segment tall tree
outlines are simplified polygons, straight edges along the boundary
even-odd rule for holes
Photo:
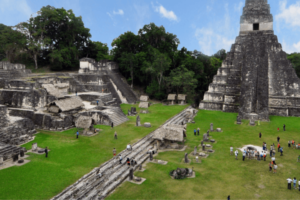
[[[2,24],[0,24],[0,54],[2,54],[1,57],[3,58],[4,54],[8,61],[13,62],[14,59],[21,50],[25,48],[26,43],[26,39],[25,35],[15,30],[11,27],[6,26]]]
[[[170,68],[171,60],[167,55],[160,53],[157,49],[154,54],[155,56],[154,60],[152,64],[148,63],[145,65],[147,65],[146,72],[148,72],[156,77],[157,81],[159,85],[159,91],[160,91],[162,83],[162,81],[164,76],[164,72],[168,70]]]

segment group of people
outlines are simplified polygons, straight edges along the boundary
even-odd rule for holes
[[[296,149],[300,148],[300,144],[299,141],[297,145],[294,140],[289,140],[288,143],[288,147],[293,147],[291,148]]]
[[[291,189],[291,185],[293,181],[294,190],[295,189],[297,189],[297,180],[295,176],[294,179],[289,178],[287,179],[288,183],[288,189],[292,190]],[[300,192],[300,179],[298,182],[298,188]]]
[[[198,128],[196,129],[198,130],[194,129],[194,133],[195,137],[197,134],[199,137],[200,133],[200,128]]]

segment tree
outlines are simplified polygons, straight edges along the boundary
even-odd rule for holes
[[[96,42],[89,40],[87,47],[84,50],[85,54],[86,52],[86,57],[92,58],[96,60],[96,61],[105,60],[111,60],[112,58],[113,57],[109,55],[109,49],[107,45],[107,44],[102,43],[97,41],[98,42]]]
[[[298,77],[300,77],[300,53],[293,53],[288,55],[287,54],[287,58],[292,64],[292,65],[294,68]]]
[[[190,71],[183,65],[175,69],[170,73],[170,77],[167,78],[167,83],[171,88],[175,89],[177,94],[178,94],[181,92],[182,92],[186,94],[192,99],[193,99],[195,94],[195,90],[197,86],[198,81],[197,80],[195,77],[195,73],[192,71]]]
[[[155,54],[155,56],[154,60],[152,64],[148,63],[145,65],[147,65],[146,72],[148,72],[153,75],[157,78],[157,81],[159,85],[159,90],[160,92],[162,81],[164,76],[164,72],[170,68],[171,60],[169,57],[164,54],[163,54],[156,50],[154,56]]]
[[[2,58],[3,58],[5,54],[7,61],[12,62],[18,53],[25,47],[26,43],[26,39],[25,35],[17,31],[10,27],[0,24],[0,53]]]
[[[127,66],[126,70],[127,68],[130,72],[131,80],[131,88],[133,88],[133,83],[134,77],[133,72],[134,74],[134,67],[136,64],[136,59],[135,54],[131,53],[126,53],[125,51],[122,55],[121,60],[123,64],[126,64],[130,67],[128,68]]]

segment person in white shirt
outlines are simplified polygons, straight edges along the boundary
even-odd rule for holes
[[[132,150],[130,143],[129,145],[128,143],[127,148],[128,151]]]
[[[238,158],[237,159],[238,154],[238,150],[236,150],[235,153],[236,161]]]
[[[273,173],[277,173],[277,166],[278,165],[274,164]]]
[[[300,179],[298,182],[299,192],[300,190]]]
[[[287,179],[288,183],[288,189],[292,190],[291,189],[291,187],[292,179],[290,178]]]
[[[275,157],[272,157],[272,161],[274,165],[276,164],[275,161]]]
[[[233,147],[231,145],[230,150],[230,155],[233,155]]]

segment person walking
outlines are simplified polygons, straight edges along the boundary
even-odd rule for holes
[[[199,137],[200,133],[200,128],[198,126],[197,130],[197,134]]]
[[[244,150],[243,155],[243,162],[245,159],[246,154]]]
[[[270,157],[272,157],[273,150],[270,150]]]
[[[266,152],[264,152],[263,155],[264,161],[266,161]]]
[[[279,131],[279,127],[278,126],[277,131]]]
[[[293,182],[294,189],[298,189],[296,187],[297,181],[296,177],[294,177]]]
[[[127,158],[127,162],[126,160],[128,167],[130,167],[130,160],[131,159]]]
[[[76,139],[78,139],[79,135],[79,131],[77,131],[76,134]]]
[[[122,164],[122,159],[123,159],[120,153],[119,158],[119,163]]]
[[[196,129],[194,129],[194,136],[196,136]]]
[[[48,148],[46,146],[45,151],[45,157],[48,158]]]
[[[269,165],[269,170],[271,173],[272,169],[272,162],[270,162]]]
[[[236,150],[235,153],[235,159],[238,160],[238,150]]]
[[[277,140],[278,144],[280,141],[280,137],[278,135]]]
[[[114,139],[117,139],[117,132],[115,131],[114,135]]]
[[[274,166],[275,163],[275,159],[277,158],[273,157],[272,158],[272,163]]]
[[[279,156],[283,156],[283,147],[281,147],[280,150],[281,155]]]
[[[273,173],[277,173],[277,164],[274,164],[274,168]]]
[[[112,121],[111,126],[112,130],[114,127],[114,123]]]
[[[230,155],[233,155],[233,147],[231,145],[230,150]]]
[[[288,144],[289,149],[291,146],[291,141],[289,139]]]
[[[227,200],[230,200],[230,195],[228,195]],[[300,188],[300,186],[298,187]],[[300,191],[300,189],[298,190]]]
[[[280,149],[280,143],[278,143],[277,148],[278,148],[278,152],[281,152],[279,151]]]
[[[288,183],[288,189],[292,190],[291,189],[291,187],[292,179],[290,178],[287,179]]]
[[[286,125],[284,123],[283,128],[284,132],[285,131]]]
[[[116,149],[114,147],[113,152],[113,156],[116,156]]]
[[[260,140],[262,136],[261,132],[260,131],[259,136]]]
[[[294,150],[295,146],[295,142],[293,138],[292,143],[292,147]]]

